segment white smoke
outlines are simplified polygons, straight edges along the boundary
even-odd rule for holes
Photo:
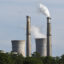
[[[35,38],[46,38],[46,36],[45,35],[41,33],[39,28],[35,26],[32,26],[31,28],[31,32],[32,32]]]
[[[40,11],[45,15],[48,17],[50,17],[50,14],[48,8],[42,4],[40,4]]]

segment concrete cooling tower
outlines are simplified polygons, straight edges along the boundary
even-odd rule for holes
[[[47,56],[47,55],[46,52],[47,54],[46,50],[47,52],[46,45],[47,47],[46,42],[46,38],[37,38],[35,39],[36,43],[36,52],[40,54],[40,56]]]
[[[23,54],[21,55],[25,56],[25,40],[13,40],[11,41],[12,43],[12,52],[17,52],[19,54]]]

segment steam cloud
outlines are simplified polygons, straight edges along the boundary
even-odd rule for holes
[[[45,35],[41,33],[39,28],[35,26],[32,26],[31,28],[31,32],[32,32],[35,38],[46,38],[46,36]]]
[[[50,14],[48,8],[42,4],[40,4],[40,11],[45,15],[48,17],[50,17]]]

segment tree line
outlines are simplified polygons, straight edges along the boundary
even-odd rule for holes
[[[0,53],[0,64],[64,64],[64,55],[63,55],[59,57],[46,57],[48,56],[44,57],[40,57],[40,55],[36,53],[33,54],[32,57],[23,57],[22,55],[16,54],[18,55],[14,54],[10,53],[11,54],[5,53]]]

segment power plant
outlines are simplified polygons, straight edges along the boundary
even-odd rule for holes
[[[37,28],[33,27],[33,30],[32,29],[31,24],[31,17],[30,16],[26,16],[26,40],[13,40],[11,41],[12,45],[12,53],[15,54],[22,54],[25,58],[25,49],[26,51],[26,57],[31,57],[31,30],[33,31],[34,31],[34,35],[36,36],[34,39],[36,43],[36,52],[40,54],[40,56],[52,56],[52,49],[51,36],[51,21],[50,23],[51,19],[51,18],[48,8],[42,4],[40,4],[40,12],[41,12],[46,16],[47,22],[47,26],[46,39],[44,36],[40,31],[39,28]],[[0,50],[0,53],[4,53],[4,51]],[[26,44],[26,48],[25,46]],[[25,43],[25,41],[26,41],[26,42]]]
[[[46,38],[37,38],[35,39],[36,45],[36,52],[40,54],[40,56],[47,56],[47,52],[46,45],[47,47],[46,43],[47,44],[46,42]]]
[[[31,24],[30,19],[31,21],[30,16],[27,16],[27,22],[26,35],[26,56],[31,56],[31,25],[30,27]]]
[[[51,37],[51,23],[50,22],[51,18],[49,17],[47,17],[47,56],[52,56],[52,50]]]
[[[25,58],[25,40],[13,40],[11,41],[12,43],[12,51],[14,54],[19,53],[17,54],[22,54]]]
[[[40,54],[40,56],[52,56],[52,45],[51,45],[51,23],[50,23],[51,18],[50,17],[47,17],[47,37],[46,38],[44,38],[42,36],[44,36],[41,34],[38,29],[35,30],[36,31],[35,33],[38,31],[38,33],[37,33],[39,37],[40,34],[41,38],[40,37],[39,38],[35,38],[35,42],[36,42],[36,52]],[[27,26],[26,26],[26,55],[27,57],[31,57],[31,21],[30,21],[31,19],[30,16],[25,17],[27,18]],[[25,56],[25,40],[12,40],[12,51],[14,54],[18,53],[18,54],[22,54],[23,56]],[[37,31],[36,30],[37,30]],[[39,34],[38,34],[39,33]]]

